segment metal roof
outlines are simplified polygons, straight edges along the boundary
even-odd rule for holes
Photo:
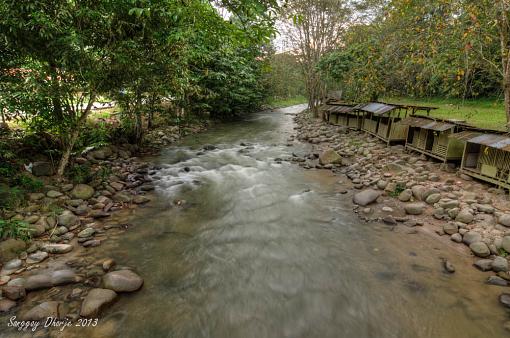
[[[344,105],[325,105],[323,109],[328,112],[333,113],[340,114],[352,112],[355,108],[354,106]]]
[[[431,119],[415,117],[409,117],[400,121],[401,124],[416,127],[438,131],[445,131],[454,128],[455,124],[443,122],[444,121],[436,121]]]
[[[505,151],[510,151],[510,134],[494,134],[484,133],[477,131],[466,131],[452,135],[449,137],[452,137],[472,143],[484,145],[488,147],[499,149]]]
[[[397,106],[382,103],[372,102],[359,107],[361,108],[358,108],[363,111],[372,113],[376,115],[382,115],[388,112],[397,108]]]

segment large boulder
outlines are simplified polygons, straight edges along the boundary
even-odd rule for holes
[[[503,225],[507,227],[510,227],[510,214],[502,214],[498,219],[498,223]]]
[[[492,267],[493,271],[498,272],[502,271],[504,272],[508,271],[508,262],[506,258],[499,256],[497,256],[493,261],[492,263]]]
[[[72,197],[76,199],[88,200],[89,199],[93,196],[95,191],[93,190],[95,189],[90,186],[85,184],[77,184],[73,189],[71,192]]]
[[[34,162],[32,166],[32,174],[35,176],[50,176],[54,174],[54,170],[53,165],[49,162]]]
[[[334,164],[341,164],[342,158],[336,151],[332,149],[329,149],[325,151],[319,156],[319,163],[323,165]]]
[[[81,307],[80,314],[83,317],[96,317],[100,312],[103,309],[114,301],[117,296],[117,294],[114,290],[96,288],[89,291],[83,302]]]
[[[355,194],[354,194],[353,198],[353,202],[361,206],[365,206],[372,203],[376,201],[377,199],[381,194],[381,192],[373,189],[367,189],[362,191]]]
[[[107,273],[103,277],[103,282],[104,288],[112,290],[118,292],[132,292],[138,290],[143,284],[143,279],[131,270],[120,270]]]

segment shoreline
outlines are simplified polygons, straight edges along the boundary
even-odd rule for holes
[[[359,131],[354,131],[342,126],[332,125],[309,116],[306,110],[293,117],[296,124],[294,136],[288,141],[298,140],[312,145],[312,152],[302,157],[295,156],[289,159],[306,169],[330,170],[341,179],[337,182],[340,194],[352,197],[353,212],[365,223],[377,222],[392,228],[398,227],[411,234],[425,234],[472,260],[472,266],[485,273],[487,277],[485,284],[500,288],[499,302],[503,310],[510,307],[507,288],[510,284],[510,278],[507,255],[510,250],[510,204],[507,194],[495,188],[473,180],[465,175],[460,175],[450,166],[446,167],[432,159],[406,151],[403,146],[387,146],[374,137]],[[455,273],[455,268],[445,257],[442,267],[446,273]],[[510,320],[503,325],[510,331]]]

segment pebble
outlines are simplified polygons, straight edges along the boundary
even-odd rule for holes
[[[107,273],[103,277],[103,283],[105,288],[110,289],[117,292],[130,292],[138,290],[143,284],[143,279],[135,273],[129,270],[121,270]]]

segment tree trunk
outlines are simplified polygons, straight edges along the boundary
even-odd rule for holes
[[[86,122],[87,118],[90,113],[93,103],[95,99],[95,94],[91,94],[89,102],[85,110],[82,114],[78,120],[73,126],[71,130],[71,136],[66,146],[58,167],[57,174],[58,177],[62,177],[69,161],[74,145],[79,135],[80,129],[84,124]]]
[[[510,131],[510,80],[509,75],[507,75],[505,80],[504,87],[504,100],[506,116],[506,122],[507,120],[506,129]]]

